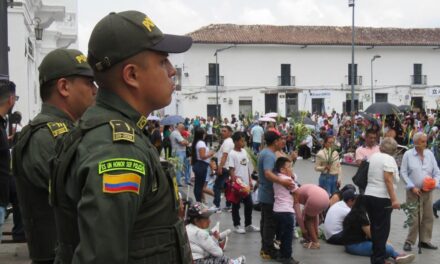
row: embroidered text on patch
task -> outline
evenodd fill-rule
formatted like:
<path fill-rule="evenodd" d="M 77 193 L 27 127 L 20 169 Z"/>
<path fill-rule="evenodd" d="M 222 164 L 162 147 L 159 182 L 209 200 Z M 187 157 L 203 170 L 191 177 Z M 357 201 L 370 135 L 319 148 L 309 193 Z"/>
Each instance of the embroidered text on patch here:
<path fill-rule="evenodd" d="M 112 159 L 101 161 L 99 162 L 98 169 L 98 173 L 101 174 L 112 171 L 131 171 L 136 172 L 140 174 L 145 175 L 145 164 L 139 160 L 122 158 L 114 158 L 116 159 Z"/>
<path fill-rule="evenodd" d="M 60 135 L 68 132 L 68 129 L 65 123 L 59 122 L 48 122 L 47 125 L 51 132 L 54 138 Z"/>
<path fill-rule="evenodd" d="M 103 193 L 116 193 L 131 192 L 139 194 L 140 186 L 141 182 L 141 178 L 138 174 L 132 173 L 127 173 L 112 175 L 104 173 L 103 178 Z"/>

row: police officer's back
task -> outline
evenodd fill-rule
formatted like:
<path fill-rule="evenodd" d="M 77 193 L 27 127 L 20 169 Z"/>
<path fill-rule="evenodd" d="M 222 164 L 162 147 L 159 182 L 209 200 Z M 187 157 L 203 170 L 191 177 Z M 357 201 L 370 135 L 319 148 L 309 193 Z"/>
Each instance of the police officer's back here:
<path fill-rule="evenodd" d="M 144 128 L 147 122 L 146 116 L 155 109 L 163 108 L 170 103 L 174 85 L 171 78 L 177 73 L 167 58 L 168 52 L 185 52 L 191 45 L 191 38 L 164 35 L 145 14 L 134 11 L 106 15 L 94 28 L 89 43 L 89 61 L 94 71 L 99 88 L 96 105 L 88 110 L 81 119 L 78 127 L 71 131 L 64 142 L 56 162 L 52 189 L 55 208 L 57 225 L 60 230 L 60 244 L 56 262 L 63 263 L 161 263 L 191 263 L 191 257 L 183 223 L 177 216 L 179 204 L 175 179 L 163 171 L 158 155 L 150 141 Z"/>
<path fill-rule="evenodd" d="M 13 166 L 29 251 L 30 257 L 34 263 L 52 263 L 55 257 L 56 237 L 56 232 L 54 214 L 52 209 L 49 205 L 49 197 L 50 161 L 55 155 L 55 142 L 63 137 L 89 106 L 93 103 L 96 92 L 96 88 L 93 83 L 93 73 L 85 57 L 80 51 L 71 49 L 58 49 L 49 53 L 43 60 L 39 68 L 40 94 L 43 103 L 41 112 L 26 126 L 22 130 L 13 151 Z"/>

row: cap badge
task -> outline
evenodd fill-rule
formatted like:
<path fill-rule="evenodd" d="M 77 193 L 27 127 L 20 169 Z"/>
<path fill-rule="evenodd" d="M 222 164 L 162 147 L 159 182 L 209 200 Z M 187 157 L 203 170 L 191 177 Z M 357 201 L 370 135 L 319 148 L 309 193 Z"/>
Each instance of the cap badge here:
<path fill-rule="evenodd" d="M 149 18 L 147 17 L 145 17 L 142 23 L 146 28 L 149 32 L 153 32 L 152 31 L 155 26 L 154 22 Z"/>
<path fill-rule="evenodd" d="M 79 64 L 84 63 L 88 62 L 87 61 L 87 57 L 86 56 L 81 54 L 81 55 L 76 56 L 75 58 Z"/>

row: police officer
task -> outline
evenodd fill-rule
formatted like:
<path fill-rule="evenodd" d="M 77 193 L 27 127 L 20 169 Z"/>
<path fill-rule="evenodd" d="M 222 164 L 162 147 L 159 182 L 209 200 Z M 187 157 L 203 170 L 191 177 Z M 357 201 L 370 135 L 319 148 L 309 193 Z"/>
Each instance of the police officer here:
<path fill-rule="evenodd" d="M 58 139 L 63 137 L 89 106 L 93 105 L 97 89 L 93 81 L 93 72 L 85 57 L 80 51 L 71 49 L 58 49 L 49 53 L 43 60 L 39 68 L 40 95 L 43 103 L 41 112 L 23 129 L 13 150 L 13 166 L 29 251 L 33 263 L 53 263 L 55 258 L 56 236 L 55 220 L 53 210 L 49 205 L 49 188 L 50 170 L 49 161 L 55 156 L 55 144 Z"/>
<path fill-rule="evenodd" d="M 53 178 L 52 199 L 55 209 L 60 244 L 56 263 L 73 263 L 77 264 L 98 263 L 192 263 L 190 250 L 183 223 L 178 217 L 179 201 L 175 178 L 165 171 L 161 166 L 157 152 L 150 142 L 146 131 L 147 117 L 153 110 L 162 108 L 169 104 L 175 87 L 172 78 L 177 72 L 168 59 L 168 53 L 179 53 L 188 50 L 193 41 L 188 37 L 163 34 L 151 19 L 141 12 L 133 11 L 107 14 L 95 27 L 90 38 L 88 60 L 93 69 L 99 88 L 95 106 L 90 108 L 81 119 L 79 125 L 69 133 L 65 140 L 57 158 Z"/>

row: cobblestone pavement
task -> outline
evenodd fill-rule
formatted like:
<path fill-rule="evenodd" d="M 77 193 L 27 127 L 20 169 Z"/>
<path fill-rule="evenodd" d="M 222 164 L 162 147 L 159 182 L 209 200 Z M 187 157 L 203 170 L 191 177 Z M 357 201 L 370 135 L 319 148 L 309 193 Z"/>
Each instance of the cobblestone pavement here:
<path fill-rule="evenodd" d="M 321 240 L 321 249 L 317 250 L 304 250 L 296 239 L 294 242 L 294 250 L 295 258 L 306 264 L 369 264 L 369 258 L 365 257 L 352 256 L 344 252 L 344 247 L 329 245 Z M 240 255 L 245 255 L 248 263 L 252 264 L 267 263 L 276 263 L 272 261 L 263 260 L 259 257 L 260 243 L 260 233 L 249 233 L 242 235 L 232 233 L 229 238 L 228 246 L 225 252 L 226 256 L 236 257 Z M 0 264 L 17 264 L 30 263 L 27 256 L 27 251 L 26 244 L 0 244 Z M 392 225 L 389 240 L 398 252 L 402 251 L 403 243 L 408 230 L 403 228 L 403 223 L 406 215 L 401 211 L 394 211 L 392 215 Z M 295 166 L 295 170 L 299 178 L 301 183 L 317 183 L 319 174 L 313 170 L 313 163 L 309 161 L 299 160 Z M 417 249 L 413 249 L 412 253 L 416 254 L 416 259 L 414 263 L 426 264 L 435 263 L 439 263 L 440 250 L 435 251 L 424 249 L 421 255 L 417 254 Z M 231 213 L 223 212 L 224 213 L 212 215 L 212 223 L 214 224 L 219 220 L 221 229 L 233 228 Z M 435 218 L 434 225 L 433 238 L 432 242 L 436 245 L 440 245 L 440 220 Z M 343 166 L 343 183 L 351 183 L 351 176 L 355 173 L 355 168 L 348 166 Z M 405 195 L 404 186 L 401 180 L 398 186 L 398 197 L 401 202 L 405 202 Z M 260 213 L 254 210 L 253 215 L 253 223 L 259 227 Z M 11 217 L 4 226 L 4 230 L 9 231 L 11 228 Z M 433 200 L 440 199 L 440 192 L 436 189 Z M 241 209 L 242 218 L 243 220 L 243 209 Z"/>

